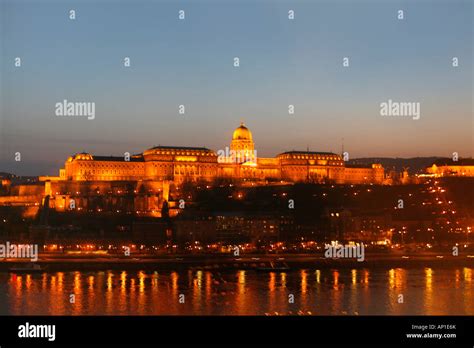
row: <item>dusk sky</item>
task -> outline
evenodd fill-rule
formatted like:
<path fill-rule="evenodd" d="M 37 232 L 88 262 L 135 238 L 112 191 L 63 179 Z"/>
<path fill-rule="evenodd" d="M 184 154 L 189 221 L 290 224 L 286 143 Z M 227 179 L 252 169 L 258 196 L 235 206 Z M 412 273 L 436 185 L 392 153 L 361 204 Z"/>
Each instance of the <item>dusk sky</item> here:
<path fill-rule="evenodd" d="M 121 155 L 125 152 L 139 153 L 155 145 L 205 146 L 217 151 L 229 145 L 233 131 L 242 120 L 251 129 L 259 157 L 270 157 L 287 150 L 341 151 L 342 138 L 351 158 L 374 157 L 450 156 L 455 150 L 462 157 L 473 157 L 473 0 L 428 1 L 288 1 L 252 0 L 230 1 L 46 1 L 0 0 L 0 148 L 0 170 L 23 175 L 55 175 L 69 155 L 83 151 L 98 155 Z M 96 102 L 95 120 L 84 117 L 56 117 L 55 104 L 64 100 L 75 102 Z M 421 118 L 380 116 L 380 103 L 389 101 L 420 102 Z M 123 67 L 123 57 L 131 57 L 131 67 Z M 295 104 L 295 115 L 288 115 L 288 104 Z M 405 10 L 405 20 L 396 19 L 399 9 Z M 22 162 L 14 162 L 14 152 L 21 152 Z M 240 68 L 233 67 L 233 57 L 240 57 Z M 185 9 L 186 20 L 178 20 L 178 12 Z M 14 67 L 15 57 L 21 57 L 22 67 Z M 350 67 L 343 67 L 343 57 L 350 57 Z M 459 57 L 459 67 L 452 67 L 452 57 Z M 76 10 L 76 20 L 69 20 L 70 9 Z M 295 10 L 295 20 L 288 20 L 289 9 Z M 179 116 L 178 107 L 185 104 L 186 113 Z"/>

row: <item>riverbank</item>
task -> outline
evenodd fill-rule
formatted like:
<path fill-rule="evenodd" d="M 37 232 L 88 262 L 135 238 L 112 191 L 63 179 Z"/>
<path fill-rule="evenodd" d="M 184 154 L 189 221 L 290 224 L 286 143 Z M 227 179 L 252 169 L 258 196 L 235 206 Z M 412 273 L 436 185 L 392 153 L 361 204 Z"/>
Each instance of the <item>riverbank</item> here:
<path fill-rule="evenodd" d="M 94 271 L 99 270 L 183 270 L 187 269 L 228 270 L 240 269 L 247 270 L 257 270 L 261 267 L 269 267 L 271 263 L 278 264 L 286 264 L 291 270 L 310 269 L 342 269 L 349 268 L 353 269 L 374 268 L 438 268 L 465 267 L 474 268 L 474 255 L 463 255 L 457 256 L 426 253 L 404 255 L 392 254 L 367 254 L 364 261 L 360 262 L 355 259 L 329 259 L 320 255 L 308 254 L 256 255 L 244 255 L 240 257 L 235 257 L 227 255 L 165 255 L 159 256 L 149 255 L 115 256 L 111 255 L 104 256 L 82 255 L 67 256 L 63 255 L 41 255 L 36 263 L 49 272 L 61 271 L 88 270 Z M 14 266 L 29 263 L 29 260 L 7 259 L 0 262 L 0 271 L 7 271 Z"/>

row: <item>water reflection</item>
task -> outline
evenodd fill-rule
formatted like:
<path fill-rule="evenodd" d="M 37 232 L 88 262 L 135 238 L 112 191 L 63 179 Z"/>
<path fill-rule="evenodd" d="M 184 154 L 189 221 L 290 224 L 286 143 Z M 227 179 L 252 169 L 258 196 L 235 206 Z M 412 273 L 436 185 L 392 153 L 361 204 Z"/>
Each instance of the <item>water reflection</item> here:
<path fill-rule="evenodd" d="M 424 304 L 426 308 L 427 308 L 430 313 L 432 311 L 433 301 L 433 270 L 430 268 L 425 268 L 425 283 Z"/>
<path fill-rule="evenodd" d="M 394 269 L 390 269 L 388 272 L 388 295 L 390 299 L 388 306 L 393 314 L 403 314 L 404 309 L 405 297 L 405 290 L 407 287 L 406 280 L 407 274 L 405 269 L 399 268 Z"/>
<path fill-rule="evenodd" d="M 336 270 L 334 270 L 333 273 L 333 286 L 334 290 L 339 290 L 339 275 L 340 275 L 338 271 Z"/>
<path fill-rule="evenodd" d="M 236 309 L 235 314 L 240 315 L 244 315 L 245 313 L 247 299 L 246 286 L 246 270 L 242 270 L 237 272 L 237 288 L 235 306 Z"/>
<path fill-rule="evenodd" d="M 348 315 L 367 314 L 431 314 L 440 315 L 445 314 L 474 315 L 474 288 L 472 284 L 473 268 L 439 269 L 407 269 L 396 268 L 388 270 L 346 269 L 340 270 L 308 270 L 263 273 L 243 270 L 222 273 L 203 270 L 179 272 L 116 271 L 98 272 L 65 272 L 19 275 L 0 272 L 0 281 L 6 284 L 6 294 L 0 296 L 0 308 L 6 308 L 5 314 L 71 315 L 116 314 L 158 315 L 163 314 L 214 315 L 293 314 L 300 313 Z M 185 303 L 178 303 L 180 293 L 185 295 Z M 290 294 L 294 295 L 294 304 L 287 301 Z M 399 300 L 399 294 L 403 294 L 403 304 Z M 71 301 L 72 294 L 76 301 Z"/>
<path fill-rule="evenodd" d="M 473 282 L 472 281 L 472 269 L 468 268 L 464 267 L 466 268 L 463 268 L 463 270 L 464 280 L 469 283 Z"/>

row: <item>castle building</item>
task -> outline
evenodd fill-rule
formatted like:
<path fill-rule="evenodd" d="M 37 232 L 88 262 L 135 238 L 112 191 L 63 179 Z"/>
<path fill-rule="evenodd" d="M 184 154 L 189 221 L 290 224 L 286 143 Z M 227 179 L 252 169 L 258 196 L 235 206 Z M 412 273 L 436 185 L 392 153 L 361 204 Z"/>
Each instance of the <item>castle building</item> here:
<path fill-rule="evenodd" d="M 242 123 L 233 133 L 229 147 L 216 151 L 204 147 L 156 146 L 134 155 L 126 153 L 122 156 L 99 156 L 86 153 L 79 153 L 69 157 L 59 172 L 59 176 L 39 176 L 39 182 L 29 185 L 20 185 L 10 186 L 9 180 L 2 180 L 1 191 L 9 194 L 0 196 L 0 205 L 12 205 L 25 207 L 24 217 L 36 216 L 39 208 L 45 205 L 57 211 L 68 211 L 110 213 L 132 212 L 140 216 L 160 217 L 165 203 L 169 209 L 170 217 L 179 213 L 178 198 L 190 199 L 182 195 L 181 184 L 189 182 L 200 183 L 209 183 L 233 180 L 252 183 L 258 185 L 304 182 L 333 184 L 384 184 L 384 169 L 379 163 L 368 166 L 352 166 L 345 163 L 339 155 L 331 152 L 291 151 L 281 153 L 274 157 L 266 158 L 258 156 L 251 131 Z"/>
<path fill-rule="evenodd" d="M 202 147 L 158 146 L 149 149 L 140 154 L 132 155 L 126 154 L 122 157 L 95 156 L 88 153 L 79 153 L 68 158 L 58 177 L 40 177 L 41 181 L 60 182 L 121 181 L 138 181 L 182 183 L 186 181 L 203 181 L 210 182 L 219 178 L 229 178 L 243 180 L 266 181 L 305 182 L 348 184 L 382 184 L 384 177 L 384 170 L 380 164 L 374 164 L 370 166 L 350 166 L 345 164 L 340 155 L 328 152 L 292 151 L 282 153 L 272 158 L 260 158 L 257 154 L 251 131 L 242 123 L 233 133 L 230 147 L 216 152 Z"/>

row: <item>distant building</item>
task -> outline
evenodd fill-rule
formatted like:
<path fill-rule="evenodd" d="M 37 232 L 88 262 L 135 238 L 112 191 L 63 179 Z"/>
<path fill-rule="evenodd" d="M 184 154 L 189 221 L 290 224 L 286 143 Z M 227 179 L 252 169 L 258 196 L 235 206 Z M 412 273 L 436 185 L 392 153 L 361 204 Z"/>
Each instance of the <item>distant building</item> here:
<path fill-rule="evenodd" d="M 474 177 L 474 159 L 460 159 L 457 161 L 447 159 L 441 160 L 435 162 L 432 166 L 427 168 L 427 173 L 432 175 L 439 176 L 451 176 L 470 177 Z"/>

